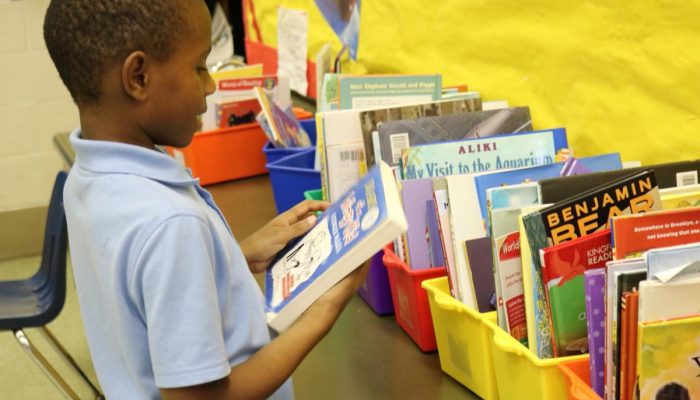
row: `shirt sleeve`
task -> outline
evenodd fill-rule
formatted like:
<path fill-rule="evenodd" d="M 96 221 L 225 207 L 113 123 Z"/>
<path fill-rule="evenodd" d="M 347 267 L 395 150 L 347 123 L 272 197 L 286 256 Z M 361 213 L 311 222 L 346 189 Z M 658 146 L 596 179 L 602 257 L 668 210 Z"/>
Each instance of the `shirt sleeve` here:
<path fill-rule="evenodd" d="M 161 388 L 185 387 L 210 382 L 225 377 L 230 371 L 222 329 L 221 315 L 215 278 L 215 259 L 212 234 L 207 222 L 196 215 L 179 215 L 167 219 L 158 226 L 147 240 L 136 262 L 130 283 L 130 293 L 147 326 L 149 351 L 156 385 Z"/>

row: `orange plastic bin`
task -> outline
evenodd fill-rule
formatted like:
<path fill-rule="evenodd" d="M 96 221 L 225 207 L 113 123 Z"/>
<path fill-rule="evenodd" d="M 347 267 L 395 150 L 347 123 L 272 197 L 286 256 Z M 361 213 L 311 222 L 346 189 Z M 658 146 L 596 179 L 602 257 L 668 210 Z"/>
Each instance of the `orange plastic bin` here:
<path fill-rule="evenodd" d="M 590 387 L 590 369 L 588 357 L 583 359 L 571 360 L 561 362 L 558 366 L 563 373 L 569 389 L 568 394 L 570 400 L 601 400 L 601 397 Z"/>

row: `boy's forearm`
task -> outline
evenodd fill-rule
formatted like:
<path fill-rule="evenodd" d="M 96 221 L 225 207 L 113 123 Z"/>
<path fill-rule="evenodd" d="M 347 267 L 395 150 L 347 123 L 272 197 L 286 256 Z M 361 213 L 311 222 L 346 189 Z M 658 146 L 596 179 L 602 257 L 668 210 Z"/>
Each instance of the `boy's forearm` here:
<path fill-rule="evenodd" d="M 245 362 L 233 368 L 229 376 L 232 393 L 236 394 L 236 398 L 266 398 L 273 393 L 291 376 L 293 372 L 318 342 L 323 339 L 339 316 L 342 308 L 335 308 L 321 310 L 312 308 L 302 315 L 298 321 Z"/>

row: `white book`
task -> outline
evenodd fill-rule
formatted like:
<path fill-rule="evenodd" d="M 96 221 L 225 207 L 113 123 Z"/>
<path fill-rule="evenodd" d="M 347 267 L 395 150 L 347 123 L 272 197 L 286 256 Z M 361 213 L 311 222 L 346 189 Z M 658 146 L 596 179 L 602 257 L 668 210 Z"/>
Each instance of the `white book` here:
<path fill-rule="evenodd" d="M 655 279 L 651 279 L 640 282 L 639 291 L 639 311 L 638 318 L 639 322 L 649 322 L 700 315 L 700 273 L 693 273 L 679 276 L 665 283 Z"/>
<path fill-rule="evenodd" d="M 392 171 L 384 162 L 373 168 L 322 214 L 315 225 L 308 233 L 292 242 L 278 254 L 277 258 L 267 270 L 265 284 L 266 318 L 268 325 L 277 332 L 285 331 L 295 320 L 325 292 L 393 240 L 407 230 L 407 224 Z"/>

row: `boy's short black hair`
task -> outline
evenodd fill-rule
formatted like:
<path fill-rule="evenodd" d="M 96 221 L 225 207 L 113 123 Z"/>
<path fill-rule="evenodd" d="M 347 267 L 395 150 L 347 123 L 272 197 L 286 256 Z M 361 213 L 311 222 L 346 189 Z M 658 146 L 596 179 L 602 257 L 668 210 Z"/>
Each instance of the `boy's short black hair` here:
<path fill-rule="evenodd" d="M 189 29 L 182 1 L 196 1 L 194 0 L 51 0 L 44 20 L 44 38 L 50 55 L 62 80 L 77 104 L 94 104 L 99 101 L 101 94 L 100 86 L 105 67 L 114 62 L 120 62 L 133 51 L 141 50 L 161 60 L 167 59 L 174 49 L 183 32 Z"/>

